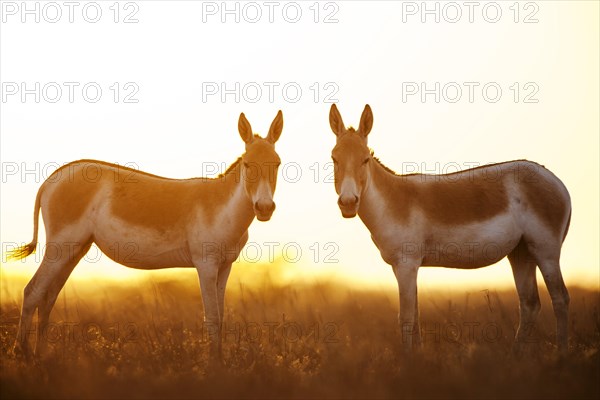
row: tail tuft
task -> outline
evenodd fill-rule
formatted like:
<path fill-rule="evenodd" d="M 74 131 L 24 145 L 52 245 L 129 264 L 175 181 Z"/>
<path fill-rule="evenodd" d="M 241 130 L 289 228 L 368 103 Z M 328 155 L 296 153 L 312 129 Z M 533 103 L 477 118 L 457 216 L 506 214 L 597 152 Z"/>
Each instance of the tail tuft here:
<path fill-rule="evenodd" d="M 37 244 L 33 242 L 26 245 L 21 246 L 13 250 L 7 251 L 7 260 L 10 261 L 15 260 L 19 260 L 25 258 L 31 254 L 35 252 Z"/>

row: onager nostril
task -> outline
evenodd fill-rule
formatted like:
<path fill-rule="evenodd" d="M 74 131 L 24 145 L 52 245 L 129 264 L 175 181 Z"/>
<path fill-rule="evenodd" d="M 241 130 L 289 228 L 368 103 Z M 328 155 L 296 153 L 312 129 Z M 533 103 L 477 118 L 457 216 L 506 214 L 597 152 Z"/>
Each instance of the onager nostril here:
<path fill-rule="evenodd" d="M 353 198 L 347 199 L 349 198 L 343 198 L 341 195 L 338 199 L 338 205 L 344 207 L 355 206 L 357 205 L 359 200 L 358 196 L 354 195 Z"/>
<path fill-rule="evenodd" d="M 265 213 L 274 211 L 275 207 L 275 203 L 273 202 L 264 202 L 256 201 L 254 205 L 255 210 L 262 213 Z"/>

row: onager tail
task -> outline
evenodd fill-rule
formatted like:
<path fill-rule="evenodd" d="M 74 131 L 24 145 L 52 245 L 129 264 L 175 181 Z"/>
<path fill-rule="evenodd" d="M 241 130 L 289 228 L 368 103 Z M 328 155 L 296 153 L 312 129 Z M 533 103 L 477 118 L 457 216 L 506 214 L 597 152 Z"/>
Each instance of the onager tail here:
<path fill-rule="evenodd" d="M 34 211 L 34 227 L 33 238 L 30 243 L 9 251 L 7 253 L 7 260 L 19 260 L 25 258 L 31 254 L 35 252 L 37 246 L 38 228 L 40 205 L 40 200 L 42 192 L 42 188 L 41 187 L 37 194 L 35 202 Z"/>

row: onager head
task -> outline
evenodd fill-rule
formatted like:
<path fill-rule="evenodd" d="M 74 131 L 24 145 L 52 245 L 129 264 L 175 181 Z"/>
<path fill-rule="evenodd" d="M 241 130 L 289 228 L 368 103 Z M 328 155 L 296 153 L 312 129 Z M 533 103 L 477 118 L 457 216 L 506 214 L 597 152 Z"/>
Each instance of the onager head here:
<path fill-rule="evenodd" d="M 239 118 L 238 127 L 240 135 L 246 144 L 246 150 L 241 159 L 241 176 L 243 180 L 246 194 L 252 203 L 254 212 L 259 221 L 269 221 L 275 209 L 275 204 L 273 200 L 273 196 L 276 186 L 278 168 L 281 163 L 280 158 L 276 152 L 274 145 L 280 137 L 283 127 L 283 112 L 279 111 L 272 123 L 266 139 L 254 134 L 251 127 L 243 112 Z"/>
<path fill-rule="evenodd" d="M 329 119 L 331 128 L 337 137 L 336 144 L 332 151 L 332 157 L 334 165 L 334 172 L 335 188 L 338 195 L 338 204 L 344 218 L 350 218 L 355 217 L 359 208 L 361 197 L 368 184 L 368 164 L 372 158 L 371 153 L 367 145 L 367 137 L 373 125 L 373 116 L 370 106 L 366 105 L 361 117 L 358 129 L 346 128 L 337 107 L 334 103 L 331 107 Z"/>

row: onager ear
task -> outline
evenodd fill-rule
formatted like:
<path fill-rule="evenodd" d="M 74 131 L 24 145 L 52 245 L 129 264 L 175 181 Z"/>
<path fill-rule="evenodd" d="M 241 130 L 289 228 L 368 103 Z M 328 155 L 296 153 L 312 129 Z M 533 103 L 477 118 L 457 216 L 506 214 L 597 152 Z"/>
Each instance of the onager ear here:
<path fill-rule="evenodd" d="M 243 113 L 241 113 L 239 119 L 238 123 L 238 127 L 239 133 L 243 141 L 247 144 L 253 141 L 254 136 L 253 135 L 252 129 L 250 124 Z"/>
<path fill-rule="evenodd" d="M 371 108 L 368 104 L 365 107 L 360 120 L 358 131 L 359 134 L 365 137 L 369 134 L 372 128 L 373 122 L 373 116 Z"/>
<path fill-rule="evenodd" d="M 283 111 L 279 110 L 276 116 L 271 125 L 266 140 L 273 144 L 279 139 L 279 138 L 282 132 L 283 126 L 283 119 L 282 112 Z"/>
<path fill-rule="evenodd" d="M 330 111 L 329 118 L 330 126 L 333 132 L 337 136 L 338 136 L 345 130 L 345 126 L 343 122 L 342 118 L 335 104 L 332 104 Z"/>

